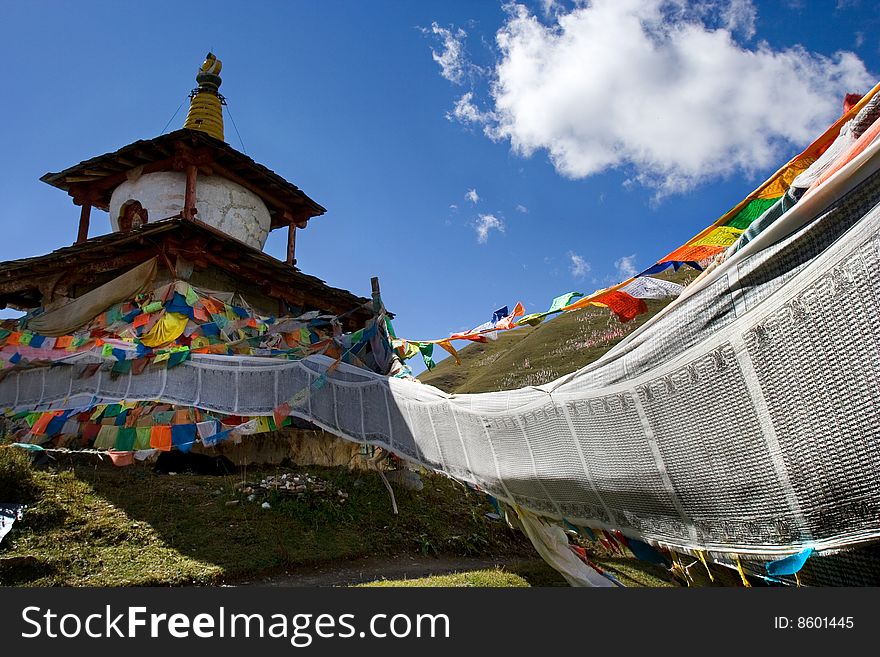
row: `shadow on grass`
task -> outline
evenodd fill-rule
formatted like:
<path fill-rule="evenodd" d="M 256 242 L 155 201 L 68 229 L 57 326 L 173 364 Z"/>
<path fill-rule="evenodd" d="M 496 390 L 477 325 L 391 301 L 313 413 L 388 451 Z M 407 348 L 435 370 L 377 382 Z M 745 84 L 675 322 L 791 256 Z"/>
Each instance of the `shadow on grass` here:
<path fill-rule="evenodd" d="M 9 561 L 8 569 L 0 563 L 0 584 L 63 585 L 161 585 L 212 584 L 252 575 L 283 571 L 303 565 L 400 554 L 480 556 L 535 556 L 525 537 L 500 522 L 488 520 L 484 514 L 492 509 L 482 497 L 441 476 L 426 475 L 423 491 L 395 490 L 400 514 L 394 516 L 387 491 L 375 472 L 354 472 L 339 468 L 260 468 L 222 477 L 186 474 L 159 475 L 144 467 L 114 468 L 108 465 L 85 464 L 80 460 L 62 470 L 37 472 L 42 499 L 28 510 L 0 548 L 0 560 Z M 270 474 L 303 471 L 327 481 L 334 495 L 314 494 L 298 499 L 272 495 L 249 503 L 236 486 L 243 481 L 255 482 Z M 17 557 L 34 557 L 28 568 L 14 565 Z M 345 502 L 335 494 L 337 488 L 349 494 Z M 264 500 L 270 503 L 270 509 L 261 508 Z"/>

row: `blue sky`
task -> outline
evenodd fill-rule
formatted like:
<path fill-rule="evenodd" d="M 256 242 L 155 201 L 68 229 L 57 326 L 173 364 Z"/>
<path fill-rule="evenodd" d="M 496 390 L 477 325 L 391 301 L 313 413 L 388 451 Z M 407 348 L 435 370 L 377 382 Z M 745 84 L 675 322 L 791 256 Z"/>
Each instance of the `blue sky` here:
<path fill-rule="evenodd" d="M 496 2 L 217 2 L 209 3 L 5 2 L 0 38 L 5 100 L 0 106 L 3 261 L 45 253 L 74 241 L 79 211 L 65 194 L 38 181 L 41 174 L 158 134 L 194 85 L 194 74 L 206 51 L 213 50 L 223 62 L 223 91 L 248 155 L 286 177 L 329 210 L 297 236 L 298 267 L 334 285 L 368 297 L 370 276 L 379 275 L 386 305 L 397 314 L 397 334 L 413 339 L 437 338 L 487 321 L 495 308 L 521 300 L 529 313 L 545 310 L 554 296 L 573 290 L 592 292 L 654 262 L 726 211 L 838 116 L 845 91 L 867 92 L 880 75 L 880 11 L 872 1 L 762 2 L 727 0 L 569 3 L 544 0 L 509 6 Z M 277 230 L 265 250 L 283 258 L 285 235 Z M 93 212 L 92 236 L 110 231 L 106 214 Z M 227 116 L 226 141 L 243 148 Z M 183 126 L 185 103 L 168 130 Z"/>

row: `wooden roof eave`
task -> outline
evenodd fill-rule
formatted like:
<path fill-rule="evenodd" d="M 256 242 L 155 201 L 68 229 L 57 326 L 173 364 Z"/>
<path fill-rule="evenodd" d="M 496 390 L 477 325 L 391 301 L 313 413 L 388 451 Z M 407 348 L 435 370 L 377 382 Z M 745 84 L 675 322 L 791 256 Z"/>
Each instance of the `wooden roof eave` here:
<path fill-rule="evenodd" d="M 342 289 L 332 287 L 316 277 L 305 274 L 294 267 L 243 243 L 210 226 L 194 220 L 171 219 L 148 224 L 128 233 L 113 233 L 93 238 L 85 242 L 56 250 L 50 254 L 0 263 L 0 302 L 34 288 L 34 283 L 68 271 L 83 271 L 87 269 L 92 274 L 100 274 L 135 265 L 154 255 L 181 256 L 193 261 L 204 260 L 206 267 L 215 267 L 264 288 L 280 292 L 287 301 L 295 305 L 310 305 L 330 311 L 335 307 L 337 312 L 353 311 L 353 315 L 364 320 L 370 316 L 369 300 Z"/>
<path fill-rule="evenodd" d="M 68 192 L 77 204 L 89 203 L 105 211 L 108 207 L 112 190 L 127 179 L 130 172 L 141 167 L 140 174 L 166 170 L 181 170 L 183 161 L 197 152 L 201 154 L 200 166 L 243 186 L 259 196 L 269 206 L 273 229 L 293 224 L 303 225 L 312 218 L 324 214 L 326 209 L 284 178 L 223 142 L 197 130 L 181 129 L 150 140 L 139 140 L 114 152 L 95 157 L 56 173 L 48 173 L 41 177 L 42 181 Z"/>

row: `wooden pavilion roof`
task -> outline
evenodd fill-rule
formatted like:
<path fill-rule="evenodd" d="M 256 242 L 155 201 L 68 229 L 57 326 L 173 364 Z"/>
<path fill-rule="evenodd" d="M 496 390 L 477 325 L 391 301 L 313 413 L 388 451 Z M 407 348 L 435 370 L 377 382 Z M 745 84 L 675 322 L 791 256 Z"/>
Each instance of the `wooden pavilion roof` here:
<path fill-rule="evenodd" d="M 181 170 L 194 163 L 202 174 L 220 176 L 242 185 L 260 197 L 269 208 L 273 229 L 293 224 L 303 228 L 310 218 L 324 214 L 326 210 L 294 185 L 273 171 L 233 148 L 228 144 L 201 131 L 183 128 L 151 139 L 137 141 L 116 151 L 95 157 L 56 173 L 46 173 L 40 180 L 69 193 L 78 205 L 86 203 L 107 211 L 113 190 L 135 172 L 142 174 L 160 171 Z"/>

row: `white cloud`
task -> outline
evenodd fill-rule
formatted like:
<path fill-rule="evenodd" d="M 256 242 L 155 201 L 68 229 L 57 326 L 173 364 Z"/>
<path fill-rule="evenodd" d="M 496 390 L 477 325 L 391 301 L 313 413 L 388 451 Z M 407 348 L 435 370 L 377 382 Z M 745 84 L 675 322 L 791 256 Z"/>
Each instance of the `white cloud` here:
<path fill-rule="evenodd" d="M 540 0 L 541 7 L 544 14 L 547 17 L 556 15 L 563 10 L 562 3 L 558 0 Z"/>
<path fill-rule="evenodd" d="M 750 40 L 755 34 L 755 23 L 757 14 L 757 10 L 750 0 L 729 0 L 729 3 L 722 3 L 721 14 L 724 27 L 733 32 L 738 32 Z"/>
<path fill-rule="evenodd" d="M 855 48 L 860 48 L 864 44 L 865 40 L 865 34 L 861 31 L 855 32 L 854 45 Z"/>
<path fill-rule="evenodd" d="M 465 194 L 464 198 L 469 201 L 473 204 L 479 203 L 480 198 L 475 188 L 473 189 L 469 189 Z"/>
<path fill-rule="evenodd" d="M 458 207 L 456 204 L 450 204 L 449 208 L 454 212 L 457 212 L 459 208 Z"/>
<path fill-rule="evenodd" d="M 437 22 L 433 22 L 430 28 L 420 28 L 424 34 L 432 34 L 440 44 L 439 52 L 432 48 L 432 58 L 440 67 L 442 77 L 455 84 L 462 84 L 475 68 L 468 58 L 464 44 L 467 33 L 463 30 L 450 25 L 450 28 L 441 27 Z"/>
<path fill-rule="evenodd" d="M 516 211 L 523 214 L 527 214 L 529 212 L 528 208 L 523 205 L 519 204 L 515 207 Z"/>
<path fill-rule="evenodd" d="M 481 214 L 475 222 L 474 227 L 477 234 L 477 239 L 478 243 L 483 244 L 487 243 L 490 230 L 496 230 L 503 233 L 505 230 L 505 225 L 502 220 L 491 214 Z"/>
<path fill-rule="evenodd" d="M 840 114 L 840 102 L 845 92 L 867 90 L 873 81 L 863 62 L 853 53 L 842 51 L 826 57 L 797 46 L 776 50 L 764 41 L 749 49 L 736 40 L 754 35 L 756 11 L 749 0 L 596 0 L 560 10 L 548 25 L 523 5 L 507 5 L 508 17 L 496 35 L 498 61 L 491 76 L 490 109 L 480 110 L 472 91 L 460 97 L 451 115 L 464 123 L 481 123 L 490 138 L 509 141 L 514 152 L 526 157 L 545 150 L 560 175 L 582 179 L 612 168 L 624 168 L 630 178 L 663 194 L 685 191 L 701 181 L 738 172 L 752 173 L 779 163 L 793 145 L 804 146 Z"/>
<path fill-rule="evenodd" d="M 635 265 L 636 254 L 633 254 L 628 256 L 624 256 L 615 261 L 614 265 L 618 274 L 621 279 L 627 279 L 633 277 L 638 271 Z"/>
<path fill-rule="evenodd" d="M 481 125 L 486 126 L 491 124 L 495 117 L 493 113 L 482 110 L 473 102 L 474 92 L 466 92 L 456 101 L 452 111 L 445 114 L 448 121 L 457 121 L 466 125 Z"/>
<path fill-rule="evenodd" d="M 591 271 L 591 265 L 581 256 L 571 251 L 570 250 L 567 254 L 570 260 L 570 264 L 569 268 L 570 272 L 574 278 L 578 279 L 582 278 Z"/>

